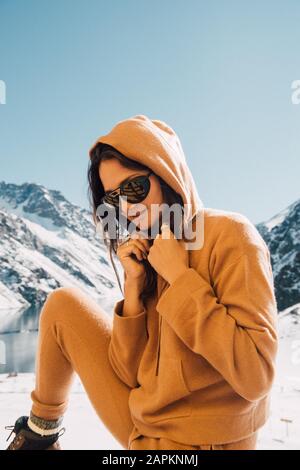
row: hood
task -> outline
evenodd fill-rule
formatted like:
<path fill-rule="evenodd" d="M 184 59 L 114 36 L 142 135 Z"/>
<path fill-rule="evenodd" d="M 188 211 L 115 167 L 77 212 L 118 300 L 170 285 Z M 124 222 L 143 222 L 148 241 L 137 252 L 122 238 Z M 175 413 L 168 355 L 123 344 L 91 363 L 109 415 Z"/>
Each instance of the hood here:
<path fill-rule="evenodd" d="M 145 165 L 151 169 L 181 196 L 185 205 L 184 220 L 184 224 L 188 224 L 193 219 L 196 214 L 202 213 L 203 204 L 198 194 L 194 180 L 186 161 L 186 158 L 179 138 L 173 129 L 163 121 L 149 118 L 145 115 L 137 115 L 132 117 L 118 122 L 107 134 L 100 136 L 89 150 L 89 157 L 94 148 L 99 142 L 111 145 L 112 146 L 129 158 Z"/>
<path fill-rule="evenodd" d="M 167 124 L 163 120 L 151 119 L 145 115 L 140 114 L 118 122 L 108 133 L 100 136 L 89 150 L 90 158 L 93 149 L 100 142 L 112 146 L 129 158 L 145 165 L 159 176 L 174 190 L 181 195 L 185 206 L 184 214 L 183 227 L 187 227 L 196 216 L 198 220 L 202 219 L 199 227 L 202 233 L 197 235 L 197 248 L 202 248 L 204 237 L 204 227 L 203 204 L 198 194 L 194 180 L 187 163 L 185 155 L 179 138 L 175 131 Z M 169 284 L 159 275 L 157 277 L 157 291 L 159 299 L 162 292 Z M 158 319 L 158 344 L 156 366 L 156 375 L 158 369 L 159 359 L 161 328 L 162 319 L 159 314 Z"/>

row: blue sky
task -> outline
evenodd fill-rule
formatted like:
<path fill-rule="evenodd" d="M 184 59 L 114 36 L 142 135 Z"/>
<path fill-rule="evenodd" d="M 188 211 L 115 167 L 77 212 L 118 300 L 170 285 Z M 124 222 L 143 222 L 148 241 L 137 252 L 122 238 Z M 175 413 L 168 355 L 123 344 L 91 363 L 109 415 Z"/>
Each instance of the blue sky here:
<path fill-rule="evenodd" d="M 36 182 L 61 191 L 71 202 L 87 207 L 87 179 L 88 149 L 98 136 L 107 133 L 116 122 L 136 114 L 145 114 L 152 118 L 164 120 L 176 130 L 180 138 L 204 205 L 243 213 L 256 223 L 267 219 L 299 198 L 300 150 L 300 106 L 291 103 L 291 82 L 300 78 L 300 2 L 295 0 L 281 1 L 263 1 L 139 0 L 0 0 L 0 79 L 6 82 L 6 104 L 0 106 L 0 180 L 17 183 Z"/>

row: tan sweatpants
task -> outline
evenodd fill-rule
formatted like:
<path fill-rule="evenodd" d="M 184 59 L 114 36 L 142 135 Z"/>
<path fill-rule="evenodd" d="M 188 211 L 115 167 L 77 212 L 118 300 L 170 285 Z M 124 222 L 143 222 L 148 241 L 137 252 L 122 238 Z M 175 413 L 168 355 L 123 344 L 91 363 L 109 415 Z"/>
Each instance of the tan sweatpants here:
<path fill-rule="evenodd" d="M 40 313 L 37 351 L 35 368 L 36 376 L 35 388 L 31 391 L 32 411 L 35 415 L 47 419 L 55 419 L 64 414 L 68 405 L 69 393 L 76 371 L 95 411 L 108 430 L 124 448 L 128 449 L 128 441 L 134 425 L 132 421 L 128 403 L 130 388 L 119 379 L 109 362 L 108 349 L 112 327 L 112 317 L 101 308 L 96 301 L 90 298 L 78 288 L 72 287 L 61 287 L 51 292 L 44 303 Z M 133 440 L 130 450 L 143 449 L 255 449 L 257 433 L 248 438 L 230 444 L 187 446 L 168 439 L 140 436 Z"/>

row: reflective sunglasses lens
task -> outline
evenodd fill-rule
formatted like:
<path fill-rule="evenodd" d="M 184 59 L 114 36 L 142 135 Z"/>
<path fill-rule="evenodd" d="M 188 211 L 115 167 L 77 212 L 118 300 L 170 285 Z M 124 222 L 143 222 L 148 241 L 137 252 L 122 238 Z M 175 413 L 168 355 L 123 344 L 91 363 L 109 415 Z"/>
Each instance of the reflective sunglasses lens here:
<path fill-rule="evenodd" d="M 127 197 L 128 202 L 132 203 L 136 203 L 141 201 L 146 198 L 147 194 L 149 193 L 150 187 L 150 181 L 148 177 L 138 177 L 127 183 L 122 187 L 122 192 L 121 190 L 122 195 Z"/>
<path fill-rule="evenodd" d="M 150 188 L 150 181 L 148 176 L 138 176 L 125 184 L 121 186 L 120 191 L 122 196 L 126 196 L 129 203 L 136 203 L 140 202 L 145 199 L 149 192 Z M 103 202 L 112 206 L 119 207 L 119 193 L 114 194 L 116 195 L 110 194 L 103 196 Z"/>

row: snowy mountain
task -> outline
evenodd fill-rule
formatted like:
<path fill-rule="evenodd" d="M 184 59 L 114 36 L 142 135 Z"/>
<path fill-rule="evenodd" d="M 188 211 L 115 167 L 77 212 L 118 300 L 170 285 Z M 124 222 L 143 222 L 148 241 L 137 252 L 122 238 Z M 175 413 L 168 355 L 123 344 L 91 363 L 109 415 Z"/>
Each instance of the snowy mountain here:
<path fill-rule="evenodd" d="M 33 183 L 26 183 L 19 185 L 2 182 L 0 184 L 0 296 L 0 308 L 22 308 L 35 304 L 42 304 L 49 292 L 58 287 L 70 285 L 79 287 L 96 299 L 102 299 L 102 306 L 106 301 L 111 307 L 116 298 L 120 298 L 121 293 L 104 244 L 97 233 L 90 213 L 66 200 L 60 191 L 47 189 L 41 185 Z M 122 271 L 120 263 L 114 260 L 120 275 Z"/>
<path fill-rule="evenodd" d="M 67 201 L 60 191 L 48 189 L 39 184 L 27 183 L 19 185 L 2 182 L 0 184 L 0 308 L 19 308 L 34 304 L 42 304 L 48 292 L 59 286 L 76 285 L 94 297 L 105 300 L 112 306 L 115 300 L 120 297 L 121 293 L 105 247 L 96 232 L 91 215 L 88 211 Z M 300 200 L 296 202 L 269 220 L 256 225 L 259 231 L 270 249 L 278 307 L 280 311 L 300 302 Z M 120 264 L 116 258 L 115 263 L 121 276 L 122 270 Z"/>
<path fill-rule="evenodd" d="M 268 221 L 255 225 L 268 245 L 271 255 L 276 293 L 276 297 L 279 311 L 300 302 L 300 199 L 276 215 Z"/>

